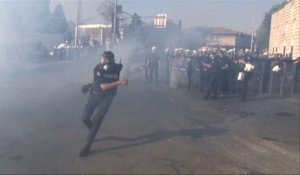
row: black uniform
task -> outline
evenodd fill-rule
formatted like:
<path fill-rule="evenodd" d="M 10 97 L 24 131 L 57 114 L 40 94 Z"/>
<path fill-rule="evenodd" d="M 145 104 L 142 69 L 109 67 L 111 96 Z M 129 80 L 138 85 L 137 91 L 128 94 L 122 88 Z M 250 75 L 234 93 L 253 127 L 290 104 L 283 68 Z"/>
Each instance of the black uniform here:
<path fill-rule="evenodd" d="M 166 82 L 168 86 L 170 83 L 170 75 L 171 69 L 172 65 L 171 67 L 172 63 L 172 60 L 174 56 L 170 53 L 167 53 L 166 56 L 165 60 L 166 58 L 166 63 L 165 67 L 166 71 L 166 79 L 167 81 Z"/>
<path fill-rule="evenodd" d="M 193 77 L 192 79 L 193 75 L 193 60 L 195 60 L 190 57 L 186 58 L 188 59 L 187 62 L 187 71 L 188 85 L 188 90 L 190 91 L 192 87 L 192 83 Z"/>
<path fill-rule="evenodd" d="M 234 77 L 234 74 L 233 76 L 231 71 L 232 67 L 232 63 L 230 59 L 224 55 L 222 55 L 221 58 L 220 62 L 222 69 L 220 70 L 221 72 L 220 77 L 219 90 L 217 90 L 221 93 L 232 92 L 232 87 L 233 83 L 232 81 Z"/>
<path fill-rule="evenodd" d="M 150 73 L 149 78 L 149 80 L 152 84 L 153 80 L 153 76 L 154 76 L 154 80 L 157 85 L 158 81 L 158 77 L 159 61 L 159 54 L 155 52 L 156 53 L 150 53 L 148 57 L 148 65 L 149 75 Z"/>
<path fill-rule="evenodd" d="M 240 101 L 244 102 L 245 101 L 246 101 L 248 93 L 249 80 L 252 78 L 253 74 L 253 72 L 251 71 L 245 71 L 244 68 L 245 70 L 245 65 L 242 65 L 240 68 L 240 72 L 244 73 L 244 77 L 240 81 Z M 245 60 L 250 63 L 250 59 Z"/>
<path fill-rule="evenodd" d="M 111 83 L 117 81 L 119 78 L 120 72 L 122 68 L 121 64 L 111 63 L 113 64 L 107 65 L 98 64 L 94 69 L 94 80 L 90 87 L 89 96 L 84 108 L 82 116 L 82 120 L 87 127 L 89 128 L 89 132 L 87 142 L 85 148 L 81 152 L 81 154 L 88 153 L 92 143 L 103 120 L 105 115 L 109 108 L 117 91 L 117 88 L 114 88 L 104 91 L 100 88 L 100 84 L 107 83 Z"/>
<path fill-rule="evenodd" d="M 294 60 L 295 71 L 294 78 L 294 82 L 293 93 L 299 93 L 300 91 L 300 57 L 298 57 L 297 60 Z"/>
<path fill-rule="evenodd" d="M 200 67 L 200 86 L 199 91 L 201 92 L 205 91 L 206 92 L 208 87 L 209 75 L 209 68 L 203 66 L 202 63 L 203 62 L 205 62 L 207 64 L 211 64 L 210 58 L 207 56 L 204 55 L 199 57 L 199 64 L 201 64 Z"/>
<path fill-rule="evenodd" d="M 219 58 L 215 58 L 212 60 L 211 69 L 210 67 L 208 86 L 206 93 L 204 97 L 204 99 L 208 100 L 212 94 L 214 99 L 218 97 L 218 91 L 220 79 L 221 73 L 221 66 Z"/>

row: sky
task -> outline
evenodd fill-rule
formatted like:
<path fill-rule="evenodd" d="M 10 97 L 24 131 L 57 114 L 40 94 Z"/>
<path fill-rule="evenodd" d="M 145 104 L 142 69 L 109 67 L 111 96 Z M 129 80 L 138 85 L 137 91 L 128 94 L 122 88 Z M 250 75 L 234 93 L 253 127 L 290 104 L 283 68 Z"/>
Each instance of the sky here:
<path fill-rule="evenodd" d="M 285 0 L 118 0 L 118 4 L 123 6 L 123 10 L 132 14 L 135 12 L 141 16 L 154 16 L 158 13 L 166 13 L 169 19 L 177 21 L 181 19 L 182 21 L 183 28 L 186 28 L 198 26 L 214 26 L 223 27 L 247 33 L 252 33 L 258 28 L 262 21 L 265 13 L 274 5 L 279 4 Z M 51 9 L 52 11 L 56 4 L 62 4 L 67 19 L 69 20 L 76 21 L 77 0 L 51 0 Z M 82 0 L 82 19 L 84 20 L 97 15 L 97 9 L 101 4 L 103 0 Z M 103 23 L 104 21 L 100 16 L 90 21 L 92 23 Z"/>

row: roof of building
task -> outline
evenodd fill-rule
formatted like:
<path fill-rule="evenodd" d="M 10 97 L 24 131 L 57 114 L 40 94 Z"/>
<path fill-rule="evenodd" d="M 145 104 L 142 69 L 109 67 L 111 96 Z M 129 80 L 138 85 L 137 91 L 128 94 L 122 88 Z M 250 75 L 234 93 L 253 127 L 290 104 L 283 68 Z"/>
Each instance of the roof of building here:
<path fill-rule="evenodd" d="M 103 28 L 110 28 L 111 26 L 112 25 L 98 24 L 85 24 L 83 25 L 79 25 L 79 28 L 84 29 L 88 29 Z"/>
<path fill-rule="evenodd" d="M 215 34 L 220 34 L 233 35 L 237 35 L 241 33 L 242 32 L 240 32 L 233 30 L 221 27 L 212 27 L 211 30 L 212 33 Z"/>

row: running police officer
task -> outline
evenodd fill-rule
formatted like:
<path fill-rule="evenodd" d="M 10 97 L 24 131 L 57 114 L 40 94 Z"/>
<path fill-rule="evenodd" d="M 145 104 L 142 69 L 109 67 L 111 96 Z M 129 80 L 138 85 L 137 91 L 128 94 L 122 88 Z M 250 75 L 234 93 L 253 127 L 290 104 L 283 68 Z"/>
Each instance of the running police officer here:
<path fill-rule="evenodd" d="M 116 64 L 114 58 L 113 52 L 109 51 L 105 51 L 101 57 L 100 62 L 94 69 L 94 78 L 93 83 L 86 85 L 82 87 L 82 92 L 85 93 L 89 92 L 89 96 L 84 108 L 82 116 L 82 120 L 85 125 L 89 128 L 88 138 L 86 144 L 79 154 L 80 157 L 84 157 L 88 155 L 90 151 L 91 146 L 102 122 L 112 102 L 115 95 L 116 95 L 117 87 L 120 85 L 125 85 L 129 82 L 126 80 L 119 80 L 119 76 L 122 68 L 122 64 Z"/>

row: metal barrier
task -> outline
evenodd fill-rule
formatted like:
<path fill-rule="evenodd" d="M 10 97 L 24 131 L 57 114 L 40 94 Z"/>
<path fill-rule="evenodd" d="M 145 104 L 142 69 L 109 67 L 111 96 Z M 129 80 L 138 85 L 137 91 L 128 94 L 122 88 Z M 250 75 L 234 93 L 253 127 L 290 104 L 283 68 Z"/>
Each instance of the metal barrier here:
<path fill-rule="evenodd" d="M 279 71 L 277 71 L 271 70 L 270 77 L 269 90 L 269 94 L 272 95 L 286 96 L 290 96 L 294 94 L 294 89 L 296 70 L 296 65 L 291 62 L 284 62 L 276 63 L 278 62 L 272 62 L 271 67 L 273 70 L 277 63 L 278 64 L 281 70 Z"/>

